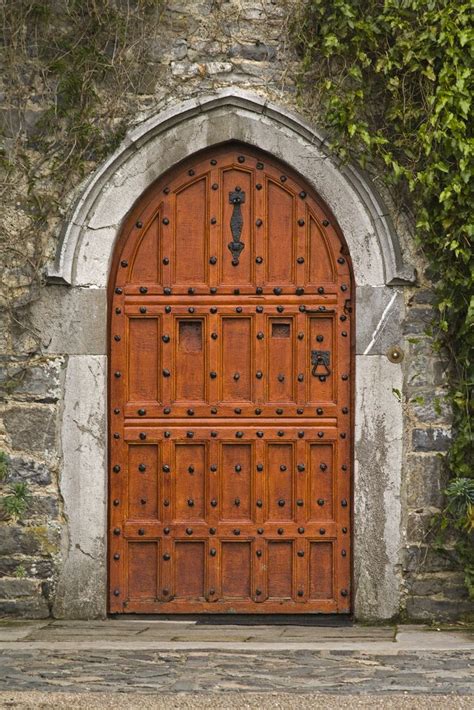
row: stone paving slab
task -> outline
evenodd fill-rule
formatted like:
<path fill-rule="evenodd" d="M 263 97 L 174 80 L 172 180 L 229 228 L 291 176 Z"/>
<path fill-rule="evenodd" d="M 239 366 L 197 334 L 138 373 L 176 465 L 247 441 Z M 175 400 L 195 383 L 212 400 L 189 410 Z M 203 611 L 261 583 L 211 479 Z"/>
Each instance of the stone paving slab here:
<path fill-rule="evenodd" d="M 41 691 L 0 693 L 0 708 L 9 708 L 25 710 L 43 710 L 47 708 L 63 708 L 75 710 L 228 710 L 238 708 L 242 710 L 349 710 L 364 710 L 368 709 L 385 710 L 472 710 L 472 698 L 462 696 L 397 694 L 349 695 L 306 694 L 272 693 L 267 694 L 247 693 L 204 694 L 194 695 L 185 694 L 127 695 L 116 693 L 94 693 L 42 692 Z"/>

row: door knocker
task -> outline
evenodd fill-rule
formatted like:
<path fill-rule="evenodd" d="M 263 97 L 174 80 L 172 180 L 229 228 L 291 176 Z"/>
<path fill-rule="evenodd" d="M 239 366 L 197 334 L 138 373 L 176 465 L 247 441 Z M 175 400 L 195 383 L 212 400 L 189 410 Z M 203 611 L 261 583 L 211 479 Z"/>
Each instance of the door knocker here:
<path fill-rule="evenodd" d="M 312 375 L 319 378 L 320 381 L 324 382 L 327 376 L 331 375 L 330 364 L 330 351 L 326 351 L 312 350 L 311 355 Z M 324 372 L 321 373 L 317 371 L 320 368 L 324 368 Z"/>

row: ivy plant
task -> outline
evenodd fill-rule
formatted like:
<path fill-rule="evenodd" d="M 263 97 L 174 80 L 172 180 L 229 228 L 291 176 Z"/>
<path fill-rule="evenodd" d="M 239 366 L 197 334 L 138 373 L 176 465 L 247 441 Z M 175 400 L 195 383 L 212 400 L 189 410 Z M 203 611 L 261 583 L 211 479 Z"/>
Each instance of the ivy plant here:
<path fill-rule="evenodd" d="M 474 279 L 472 164 L 473 146 L 471 104 L 472 89 L 473 19 L 471 2 L 450 0 L 306 0 L 294 25 L 294 33 L 301 55 L 300 91 L 306 103 L 317 108 L 337 152 L 342 158 L 357 161 L 373 175 L 414 214 L 418 244 L 428 264 L 427 275 L 436 293 L 435 316 L 431 332 L 438 347 L 444 347 L 449 354 L 450 398 L 454 419 L 454 435 L 447 459 L 452 480 L 447 489 L 447 502 L 442 526 L 456 530 L 458 551 L 463 561 L 467 585 L 474 597 L 474 555 L 472 541 L 472 497 L 474 473 L 474 458 L 472 424 L 474 367 Z"/>

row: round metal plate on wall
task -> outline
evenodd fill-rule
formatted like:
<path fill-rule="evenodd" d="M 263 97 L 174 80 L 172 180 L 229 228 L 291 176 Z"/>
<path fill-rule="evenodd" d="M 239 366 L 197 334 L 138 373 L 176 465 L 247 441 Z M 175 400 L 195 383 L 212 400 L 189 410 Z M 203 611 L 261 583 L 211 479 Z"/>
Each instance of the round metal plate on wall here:
<path fill-rule="evenodd" d="M 402 349 L 397 346 L 391 346 L 387 352 L 387 357 L 389 361 L 396 364 L 401 362 L 404 358 L 404 353 Z"/>

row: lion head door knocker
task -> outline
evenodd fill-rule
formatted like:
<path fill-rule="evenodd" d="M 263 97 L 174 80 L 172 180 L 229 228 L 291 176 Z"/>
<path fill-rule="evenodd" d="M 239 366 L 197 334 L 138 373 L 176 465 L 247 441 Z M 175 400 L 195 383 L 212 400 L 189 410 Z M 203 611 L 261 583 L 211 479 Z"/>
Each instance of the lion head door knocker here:
<path fill-rule="evenodd" d="M 238 185 L 233 192 L 229 192 L 229 201 L 233 206 L 233 210 L 230 221 L 230 225 L 232 236 L 232 241 L 227 245 L 232 255 L 232 265 L 236 267 L 239 263 L 240 254 L 245 247 L 244 243 L 240 241 L 243 225 L 243 218 L 241 210 L 241 206 L 245 201 L 245 194 Z"/>

